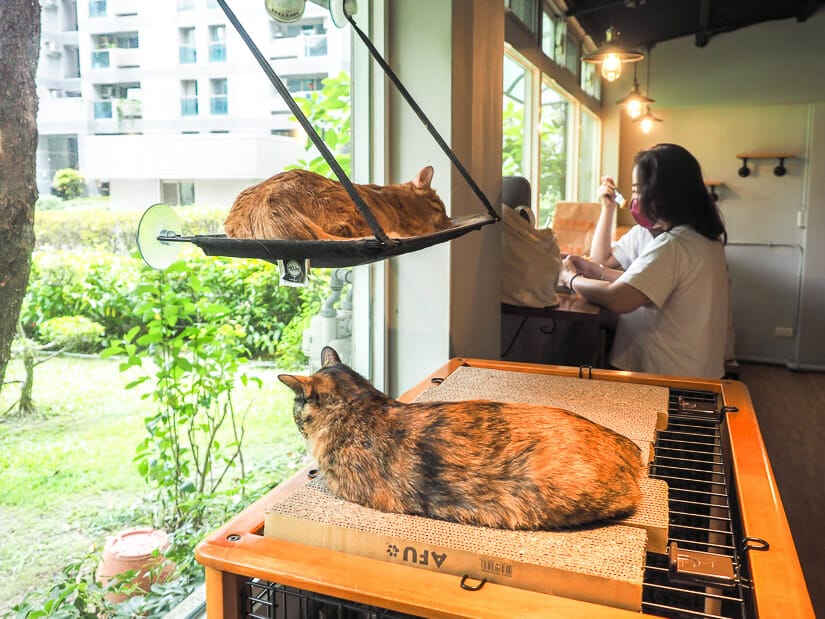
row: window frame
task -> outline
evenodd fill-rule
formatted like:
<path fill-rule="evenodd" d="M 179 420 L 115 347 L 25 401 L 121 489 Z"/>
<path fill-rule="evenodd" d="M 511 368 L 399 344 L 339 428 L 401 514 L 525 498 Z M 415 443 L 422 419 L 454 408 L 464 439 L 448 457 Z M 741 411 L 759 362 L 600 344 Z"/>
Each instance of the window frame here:
<path fill-rule="evenodd" d="M 588 149 L 582 147 L 582 115 L 586 114 L 597 122 L 594 136 L 596 143 L 591 145 L 593 154 L 590 162 L 594 169 L 585 172 L 599 178 L 601 173 L 603 117 L 600 100 L 583 88 L 586 80 L 592 84 L 592 77 L 581 69 L 582 64 L 579 57 L 579 70 L 574 74 L 570 69 L 546 54 L 543 50 L 544 40 L 542 30 L 546 19 L 554 19 L 554 32 L 558 33 L 560 16 L 552 11 L 548 3 L 544 2 L 539 4 L 541 13 L 537 16 L 539 27 L 537 32 L 531 32 L 517 16 L 508 10 L 505 19 L 505 57 L 533 73 L 532 103 L 525 103 L 525 113 L 531 109 L 529 118 L 525 117 L 524 134 L 525 153 L 529 146 L 532 163 L 523 165 L 523 174 L 530 182 L 532 194 L 532 207 L 539 225 L 549 225 L 553 215 L 542 212 L 540 197 L 542 192 L 541 181 L 541 138 L 539 133 L 541 125 L 541 96 L 544 88 L 550 88 L 570 102 L 572 109 L 569 115 L 569 133 L 573 139 L 566 144 L 566 175 L 563 201 L 592 201 L 595 186 L 589 194 L 581 187 L 580 178 L 583 168 L 582 156 Z M 564 48 L 568 48 L 567 39 L 574 34 L 567 24 L 564 28 Z M 558 51 L 558 40 L 554 35 L 554 51 Z M 581 37 L 576 38 L 581 56 Z"/>

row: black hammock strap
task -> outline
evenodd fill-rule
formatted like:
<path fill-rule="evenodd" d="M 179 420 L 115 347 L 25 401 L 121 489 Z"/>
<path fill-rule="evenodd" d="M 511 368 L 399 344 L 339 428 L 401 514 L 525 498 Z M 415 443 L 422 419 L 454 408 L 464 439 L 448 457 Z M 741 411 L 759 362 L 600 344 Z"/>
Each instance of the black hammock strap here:
<path fill-rule="evenodd" d="M 414 99 L 368 37 L 357 25 L 352 17 L 345 12 L 346 17 L 373 57 L 418 117 L 442 150 L 447 156 L 485 207 L 489 215 L 496 220 L 500 218 L 485 195 L 456 155 L 437 130 L 421 108 Z"/>
<path fill-rule="evenodd" d="M 390 239 L 384 231 L 348 176 L 294 99 L 291 94 L 238 19 L 225 0 L 216 0 L 265 73 L 320 153 L 337 177 L 372 230 L 377 240 L 384 245 L 398 243 L 398 239 Z M 500 218 L 483 192 L 403 84 L 366 35 L 357 25 L 349 14 L 345 13 L 348 20 L 375 60 L 409 105 L 485 207 L 491 218 L 497 222 Z"/>

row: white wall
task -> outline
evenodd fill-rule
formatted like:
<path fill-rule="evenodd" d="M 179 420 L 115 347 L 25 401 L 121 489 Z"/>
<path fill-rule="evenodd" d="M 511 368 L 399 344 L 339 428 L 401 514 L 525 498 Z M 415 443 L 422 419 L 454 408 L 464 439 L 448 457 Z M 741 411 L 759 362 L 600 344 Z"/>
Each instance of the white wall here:
<path fill-rule="evenodd" d="M 389 15 L 388 28 L 392 45 L 388 55 L 392 66 L 442 136 L 449 143 L 492 202 L 499 200 L 501 166 L 500 133 L 501 70 L 503 43 L 503 16 L 499 0 L 420 1 L 384 3 Z M 498 357 L 500 285 L 498 265 L 499 241 L 497 226 L 488 226 L 456 240 L 390 260 L 388 264 L 387 346 L 388 392 L 396 395 L 411 387 L 453 356 Z M 432 164 L 436 170 L 433 184 L 453 215 L 485 212 L 483 207 L 468 191 L 465 184 L 417 117 L 391 88 L 387 136 L 383 138 L 390 148 L 389 156 L 390 182 L 410 179 L 423 165 Z M 453 44 L 460 18 L 461 42 Z"/>
<path fill-rule="evenodd" d="M 609 130 L 620 136 L 618 150 L 620 188 L 629 192 L 633 154 L 657 142 L 682 143 L 699 158 L 706 180 L 723 181 L 719 204 L 726 221 L 731 242 L 727 252 L 733 282 L 737 357 L 803 366 L 825 367 L 825 328 L 814 307 L 825 307 L 825 286 L 819 265 L 825 264 L 825 196 L 822 179 L 825 175 L 825 159 L 820 155 L 825 147 L 825 86 L 820 65 L 825 58 L 825 14 L 820 13 L 805 23 L 788 20 L 767 23 L 714 37 L 705 48 L 697 48 L 691 36 L 655 46 L 651 59 L 650 96 L 657 100 L 652 111 L 664 120 L 646 137 L 627 119 L 611 124 Z M 751 176 L 739 178 L 737 153 L 789 152 L 798 156 L 785 162 L 788 172 L 783 178 L 772 175 L 776 160 L 750 161 Z M 629 91 L 630 83 L 626 78 L 606 89 L 605 101 L 613 101 Z M 776 329 L 791 329 L 792 337 L 776 336 Z M 606 153 L 605 161 L 614 161 L 615 151 Z M 643 62 L 639 74 L 647 74 Z"/>

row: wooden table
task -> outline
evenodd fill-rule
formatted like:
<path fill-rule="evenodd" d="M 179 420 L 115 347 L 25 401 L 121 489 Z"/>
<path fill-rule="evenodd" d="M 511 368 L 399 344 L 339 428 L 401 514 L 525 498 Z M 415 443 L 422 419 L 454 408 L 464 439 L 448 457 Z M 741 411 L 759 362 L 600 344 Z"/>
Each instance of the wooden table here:
<path fill-rule="evenodd" d="M 476 592 L 460 589 L 456 578 L 448 575 L 282 541 L 262 536 L 266 509 L 278 495 L 304 483 L 305 471 L 279 486 L 206 538 L 196 549 L 196 559 L 205 566 L 208 617 L 212 619 L 240 617 L 239 600 L 244 580 L 255 578 L 384 609 L 426 617 L 475 617 L 492 618 L 537 617 L 614 619 L 649 616 L 632 612 L 489 583 Z M 736 409 L 726 415 L 723 429 L 731 444 L 731 473 L 736 484 L 743 536 L 759 537 L 771 543 L 768 552 L 751 552 L 749 558 L 755 613 L 760 617 L 815 617 L 788 524 L 746 387 L 737 381 L 692 379 L 596 369 L 590 373 L 593 379 L 656 385 L 718 394 L 725 405 Z M 400 398 L 409 402 L 435 381 L 442 380 L 461 366 L 576 377 L 578 368 L 454 358 Z"/>
<path fill-rule="evenodd" d="M 581 295 L 559 292 L 557 305 L 544 308 L 536 308 L 502 304 L 501 311 L 501 358 L 506 361 L 556 364 L 560 365 L 606 367 L 607 332 L 615 322 L 614 315 L 587 301 Z"/>

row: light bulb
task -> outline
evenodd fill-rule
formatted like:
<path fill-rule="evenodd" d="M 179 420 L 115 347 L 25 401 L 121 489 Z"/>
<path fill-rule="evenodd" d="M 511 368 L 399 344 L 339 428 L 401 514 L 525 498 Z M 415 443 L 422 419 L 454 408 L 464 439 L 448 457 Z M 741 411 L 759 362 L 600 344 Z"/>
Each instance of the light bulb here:
<path fill-rule="evenodd" d="M 653 125 L 653 121 L 650 117 L 646 117 L 641 120 L 641 129 L 644 134 L 649 134 L 652 129 Z"/>
<path fill-rule="evenodd" d="M 604 58 L 602 63 L 601 74 L 603 78 L 610 82 L 615 81 L 621 74 L 621 61 L 619 55 L 614 53 L 609 53 Z"/>
<path fill-rule="evenodd" d="M 643 104 L 640 98 L 636 97 L 631 97 L 626 103 L 626 109 L 627 113 L 630 118 L 635 120 L 641 116 L 643 111 Z"/>

